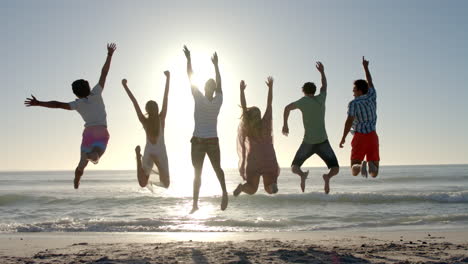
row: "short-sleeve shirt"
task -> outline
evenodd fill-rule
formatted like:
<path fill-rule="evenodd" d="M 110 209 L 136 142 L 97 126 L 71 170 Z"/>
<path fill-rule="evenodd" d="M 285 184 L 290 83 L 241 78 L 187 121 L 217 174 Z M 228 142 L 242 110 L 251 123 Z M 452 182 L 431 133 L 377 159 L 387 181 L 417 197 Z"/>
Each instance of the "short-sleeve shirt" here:
<path fill-rule="evenodd" d="M 69 103 L 71 110 L 76 110 L 81 116 L 85 122 L 85 127 L 98 126 L 107 126 L 105 106 L 103 101 L 102 94 L 103 88 L 98 84 L 91 90 L 90 95 L 85 98 L 79 98 L 74 101 Z"/>
<path fill-rule="evenodd" d="M 196 87 L 192 87 L 192 94 L 194 98 L 195 104 L 194 118 L 195 122 L 195 128 L 193 134 L 194 137 L 205 138 L 212 138 L 217 137 L 217 118 L 223 101 L 223 97 L 222 93 L 217 93 L 211 101 L 202 94 Z"/>
<path fill-rule="evenodd" d="M 376 130 L 377 114 L 376 115 L 377 110 L 376 97 L 377 99 L 376 91 L 374 87 L 369 87 L 368 93 L 357 97 L 349 103 L 348 108 L 348 116 L 352 116 L 355 117 L 352 127 L 352 132 L 362 133 L 366 134 Z"/>
<path fill-rule="evenodd" d="M 321 92 L 319 95 L 311 97 L 305 96 L 300 99 L 293 104 L 302 111 L 302 115 L 303 123 L 305 131 L 303 142 L 310 144 L 316 144 L 324 142 L 328 139 L 325 127 L 325 110 L 326 92 Z"/>

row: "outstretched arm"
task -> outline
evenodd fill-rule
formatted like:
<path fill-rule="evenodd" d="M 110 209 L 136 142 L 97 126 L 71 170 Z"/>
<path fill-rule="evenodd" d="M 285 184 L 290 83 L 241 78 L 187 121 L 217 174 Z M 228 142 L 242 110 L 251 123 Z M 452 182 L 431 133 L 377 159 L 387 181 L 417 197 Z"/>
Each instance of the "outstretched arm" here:
<path fill-rule="evenodd" d="M 288 122 L 289 115 L 291 110 L 297 109 L 297 107 L 294 103 L 290 103 L 292 104 L 287 105 L 284 110 L 284 118 L 283 127 L 282 131 L 283 135 L 288 136 L 289 133 Z"/>
<path fill-rule="evenodd" d="M 345 140 L 347 136 L 350 131 L 354 120 L 354 116 L 348 116 L 347 121 L 346 119 L 345 124 L 342 138 L 340 144 L 340 148 L 343 148 L 343 144 L 345 143 Z"/>
<path fill-rule="evenodd" d="M 266 112 L 271 111 L 272 109 L 273 91 L 272 92 L 273 87 L 273 83 L 274 81 L 273 77 L 269 76 L 267 79 L 267 81 L 265 82 L 268 87 L 268 91 L 267 104 Z"/>
<path fill-rule="evenodd" d="M 214 65 L 216 74 L 216 85 L 217 83 L 216 90 L 216 94 L 221 93 L 222 93 L 221 77 L 219 69 L 218 60 L 218 56 L 216 52 L 215 52 L 212 58 L 212 61 Z"/>
<path fill-rule="evenodd" d="M 25 106 L 29 107 L 32 106 L 38 106 L 50 108 L 54 108 L 67 110 L 71 110 L 70 104 L 56 101 L 51 101 L 45 102 L 37 100 L 32 94 L 31 97 L 32 98 L 27 98 L 24 102 Z"/>
<path fill-rule="evenodd" d="M 320 62 L 316 62 L 316 67 L 318 71 L 319 71 L 321 75 L 321 79 L 322 85 L 320 91 L 320 93 L 328 91 L 327 90 L 327 80 L 325 75 L 324 68 L 323 64 Z"/>
<path fill-rule="evenodd" d="M 132 102 L 138 117 L 138 118 L 142 124 L 145 120 L 145 118 L 141 110 L 137 101 L 134 96 L 130 90 L 127 85 L 127 81 L 128 80 L 124 79 L 122 80 L 122 84 L 127 94 Z"/>
<path fill-rule="evenodd" d="M 240 83 L 240 96 L 241 106 L 244 113 L 247 109 L 245 94 L 246 85 L 243 79 Z"/>
<path fill-rule="evenodd" d="M 113 53 L 116 49 L 116 44 L 114 43 L 110 43 L 112 44 L 107 44 L 107 51 L 108 51 L 106 60 L 103 67 L 101 71 L 101 75 L 98 83 L 102 88 L 103 90 L 105 85 L 107 75 L 109 71 Z"/>
<path fill-rule="evenodd" d="M 369 62 L 367 59 L 366 61 L 363 55 L 362 59 L 362 63 L 365 71 L 367 82 L 368 82 L 369 88 L 374 88 L 374 87 L 371 75 L 369 69 Z"/>
<path fill-rule="evenodd" d="M 192 67 L 191 58 L 190 50 L 186 47 L 188 46 L 184 45 L 183 51 L 186 57 L 187 61 L 187 73 L 190 83 L 192 80 L 193 71 Z"/>
<path fill-rule="evenodd" d="M 165 120 L 167 112 L 168 102 L 168 97 L 170 82 L 170 73 L 169 71 L 165 71 L 164 73 L 166 77 L 166 81 L 165 88 L 164 96 L 162 108 L 160 112 L 160 118 L 161 120 Z"/>

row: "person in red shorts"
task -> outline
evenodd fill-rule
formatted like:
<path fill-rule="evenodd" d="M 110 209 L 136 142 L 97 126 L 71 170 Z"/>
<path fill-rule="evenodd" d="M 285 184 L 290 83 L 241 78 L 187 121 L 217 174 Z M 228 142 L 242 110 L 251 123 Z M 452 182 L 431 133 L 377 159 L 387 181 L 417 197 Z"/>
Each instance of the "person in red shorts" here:
<path fill-rule="evenodd" d="M 354 83 L 353 93 L 355 98 L 348 104 L 348 117 L 345 123 L 344 130 L 340 146 L 341 149 L 350 130 L 354 135 L 353 139 L 351 143 L 352 148 L 351 153 L 351 167 L 352 175 L 357 176 L 360 172 L 363 177 L 367 177 L 368 172 L 374 179 L 378 174 L 380 157 L 379 154 L 379 139 L 376 130 L 377 113 L 376 92 L 369 69 L 369 62 L 363 56 L 362 61 L 367 80 L 356 80 Z M 367 161 L 363 161 L 365 157 Z"/>

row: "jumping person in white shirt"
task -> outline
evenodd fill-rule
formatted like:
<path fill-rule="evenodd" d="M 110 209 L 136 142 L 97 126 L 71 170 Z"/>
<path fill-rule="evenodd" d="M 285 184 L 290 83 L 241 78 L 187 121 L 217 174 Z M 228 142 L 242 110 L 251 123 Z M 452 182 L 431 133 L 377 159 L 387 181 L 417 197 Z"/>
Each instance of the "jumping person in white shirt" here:
<path fill-rule="evenodd" d="M 195 176 L 193 188 L 193 206 L 191 212 L 192 213 L 198 210 L 198 201 L 201 182 L 201 176 L 204 158 L 207 153 L 219 181 L 223 192 L 221 206 L 221 210 L 226 210 L 228 203 L 228 198 L 225 181 L 225 177 L 220 162 L 220 155 L 219 142 L 217 134 L 217 119 L 223 99 L 221 84 L 221 78 L 218 65 L 218 56 L 215 52 L 212 59 L 216 74 L 216 81 L 210 78 L 205 85 L 205 94 L 204 96 L 193 83 L 191 78 L 193 73 L 191 62 L 190 52 L 185 45 L 183 50 L 187 60 L 187 72 L 191 85 L 191 90 L 195 103 L 195 111 L 194 115 L 195 123 L 195 127 L 191 141 L 191 157 L 195 172 Z"/>
<path fill-rule="evenodd" d="M 68 110 L 76 110 L 82 117 L 85 122 L 85 128 L 83 132 L 82 139 L 80 160 L 78 165 L 75 170 L 74 188 L 78 189 L 81 177 L 89 161 L 97 164 L 100 158 L 104 154 L 110 136 L 107 130 L 106 112 L 102 94 L 105 84 L 107 75 L 110 67 L 112 56 L 116 48 L 116 44 L 112 43 L 107 45 L 107 57 L 104 65 L 101 71 L 101 75 L 98 84 L 91 90 L 88 81 L 81 79 L 77 80 L 72 83 L 72 89 L 74 94 L 79 98 L 74 101 L 69 103 L 54 101 L 39 101 L 32 95 L 23 103 L 27 106 L 38 106 L 50 108 L 56 108 Z"/>

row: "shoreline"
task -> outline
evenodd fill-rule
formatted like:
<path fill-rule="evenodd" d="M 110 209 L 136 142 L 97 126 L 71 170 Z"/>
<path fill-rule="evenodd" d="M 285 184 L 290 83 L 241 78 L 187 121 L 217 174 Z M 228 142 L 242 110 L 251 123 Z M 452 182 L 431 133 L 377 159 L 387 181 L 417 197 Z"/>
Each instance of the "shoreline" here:
<path fill-rule="evenodd" d="M 436 231 L 403 231 L 327 231 L 258 233 L 258 232 L 184 232 L 138 233 L 8 233 L 0 234 L 0 263 L 25 263 L 40 259 L 42 263 L 67 263 L 73 259 L 77 261 L 94 262 L 101 259 L 105 263 L 141 263 L 132 257 L 150 262 L 156 260 L 171 263 L 217 263 L 229 262 L 236 263 L 264 262 L 277 263 L 299 262 L 310 263 L 328 263 L 334 257 L 342 263 L 393 263 L 403 261 L 411 263 L 437 261 L 444 261 L 448 263 L 468 263 L 468 230 Z M 228 252 L 238 252 L 232 255 Z"/>

